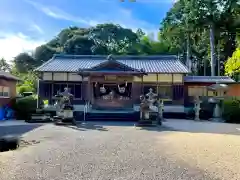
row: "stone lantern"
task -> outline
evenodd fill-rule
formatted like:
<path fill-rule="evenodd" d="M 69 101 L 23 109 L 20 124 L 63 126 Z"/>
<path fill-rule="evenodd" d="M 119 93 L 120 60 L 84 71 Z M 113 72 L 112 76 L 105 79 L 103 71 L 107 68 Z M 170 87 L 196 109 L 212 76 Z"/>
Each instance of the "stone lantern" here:
<path fill-rule="evenodd" d="M 200 121 L 200 117 L 201 103 L 203 101 L 201 101 L 199 96 L 196 96 L 195 98 L 194 109 L 195 115 L 195 119 L 193 120 Z"/>
<path fill-rule="evenodd" d="M 154 114 L 155 111 L 156 113 L 155 108 L 157 111 L 157 107 L 154 106 L 154 104 L 157 100 L 157 94 L 153 93 L 153 91 L 151 87 L 146 95 L 141 95 L 140 98 L 141 103 L 140 104 L 140 122 L 139 120 L 138 125 L 142 125 L 146 126 L 151 125 L 149 126 L 153 125 L 153 120 L 151 115 L 150 117 L 150 114 Z"/>
<path fill-rule="evenodd" d="M 215 107 L 213 113 L 213 120 L 216 121 L 222 121 L 222 111 L 220 106 L 222 99 L 223 101 L 226 95 L 226 93 L 228 89 L 228 85 L 224 84 L 217 83 L 215 84 L 214 84 L 208 87 L 208 89 L 214 93 L 214 97 L 209 100 L 209 102 L 214 103 L 215 105 Z"/>

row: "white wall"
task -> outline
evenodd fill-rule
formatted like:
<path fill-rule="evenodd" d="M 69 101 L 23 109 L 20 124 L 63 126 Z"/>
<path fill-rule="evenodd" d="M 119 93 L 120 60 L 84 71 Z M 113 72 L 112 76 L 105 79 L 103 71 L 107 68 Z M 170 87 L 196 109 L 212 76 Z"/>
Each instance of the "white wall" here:
<path fill-rule="evenodd" d="M 82 77 L 76 73 L 54 73 L 44 72 L 43 75 L 43 80 L 54 81 L 82 81 Z M 88 79 L 89 78 L 84 78 L 84 81 L 87 81 Z"/>

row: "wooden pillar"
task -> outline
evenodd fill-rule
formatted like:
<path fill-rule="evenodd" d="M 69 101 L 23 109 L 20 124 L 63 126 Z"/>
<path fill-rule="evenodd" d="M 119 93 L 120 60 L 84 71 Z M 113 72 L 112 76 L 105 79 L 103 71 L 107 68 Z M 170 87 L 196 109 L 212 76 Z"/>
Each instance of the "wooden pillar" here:
<path fill-rule="evenodd" d="M 143 95 L 144 94 L 143 83 L 143 75 L 141 75 L 141 94 Z"/>
<path fill-rule="evenodd" d="M 157 93 L 159 96 L 159 78 L 158 74 L 156 74 L 157 78 Z"/>
<path fill-rule="evenodd" d="M 67 71 L 67 78 L 66 79 L 67 83 L 67 87 L 68 87 L 69 79 L 69 73 Z"/>
<path fill-rule="evenodd" d="M 88 93 L 88 100 L 91 104 L 91 91 L 92 93 L 91 89 L 91 85 L 90 76 L 88 76 L 88 85 L 87 89 Z"/>
<path fill-rule="evenodd" d="M 40 81 L 38 77 L 37 84 L 37 110 L 39 108 L 40 104 L 40 92 L 39 94 L 40 88 L 39 90 L 40 86 Z"/>
<path fill-rule="evenodd" d="M 51 73 L 52 78 L 51 76 L 52 84 L 50 87 L 51 87 L 51 93 L 49 93 L 49 97 L 50 95 L 49 99 L 49 103 L 52 104 L 54 103 L 52 97 L 53 99 L 54 94 L 55 96 L 54 91 L 54 75 L 55 74 Z"/>
<path fill-rule="evenodd" d="M 83 76 L 81 76 L 81 100 L 85 100 L 83 99 L 84 91 L 84 85 Z"/>
<path fill-rule="evenodd" d="M 171 73 L 172 77 L 171 80 L 172 78 L 171 82 L 171 86 L 172 92 L 171 96 L 172 102 L 173 100 L 174 88 L 173 89 L 174 79 L 173 72 L 172 75 Z"/>

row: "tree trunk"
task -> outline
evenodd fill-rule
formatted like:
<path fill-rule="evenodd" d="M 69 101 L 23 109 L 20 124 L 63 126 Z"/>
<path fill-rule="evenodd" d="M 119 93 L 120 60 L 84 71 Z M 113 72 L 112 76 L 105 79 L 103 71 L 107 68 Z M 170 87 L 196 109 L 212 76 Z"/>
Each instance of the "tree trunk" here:
<path fill-rule="evenodd" d="M 215 76 L 216 72 L 215 74 L 215 41 L 214 36 L 215 36 L 214 32 L 214 28 L 212 24 L 210 26 L 210 39 L 211 55 L 211 76 Z"/>
<path fill-rule="evenodd" d="M 187 35 L 187 51 L 186 60 L 186 64 L 189 70 L 192 71 L 192 63 L 190 57 L 190 38 L 188 33 Z"/>
<path fill-rule="evenodd" d="M 218 76 L 222 75 L 221 74 L 221 64 L 220 63 L 221 59 L 220 52 L 221 54 L 220 49 L 220 42 L 219 40 L 217 45 L 218 49 L 218 53 L 217 51 L 218 55 L 217 61 L 218 67 L 217 65 L 218 69 Z"/>
<path fill-rule="evenodd" d="M 207 74 L 207 60 L 208 59 L 204 58 L 204 76 L 208 75 Z"/>

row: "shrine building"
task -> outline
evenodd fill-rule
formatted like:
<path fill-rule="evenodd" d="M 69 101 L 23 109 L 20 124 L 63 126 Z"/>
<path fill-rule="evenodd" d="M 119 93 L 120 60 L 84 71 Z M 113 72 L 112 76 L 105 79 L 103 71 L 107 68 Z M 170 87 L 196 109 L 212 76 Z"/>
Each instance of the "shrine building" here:
<path fill-rule="evenodd" d="M 177 56 L 172 55 L 158 56 L 120 56 L 86 55 L 65 55 L 59 54 L 53 56 L 51 59 L 36 69 L 36 71 L 40 73 L 39 88 L 39 95 L 42 99 L 52 101 L 52 97 L 57 94 L 58 91 L 63 91 L 66 86 L 74 96 L 73 102 L 75 105 L 90 102 L 94 108 L 122 108 L 131 107 L 135 104 L 139 104 L 140 100 L 139 99 L 140 95 L 148 93 L 150 88 L 167 102 L 177 105 L 183 105 L 184 99 L 184 76 L 189 73 L 188 69 L 182 62 L 178 60 Z"/>

